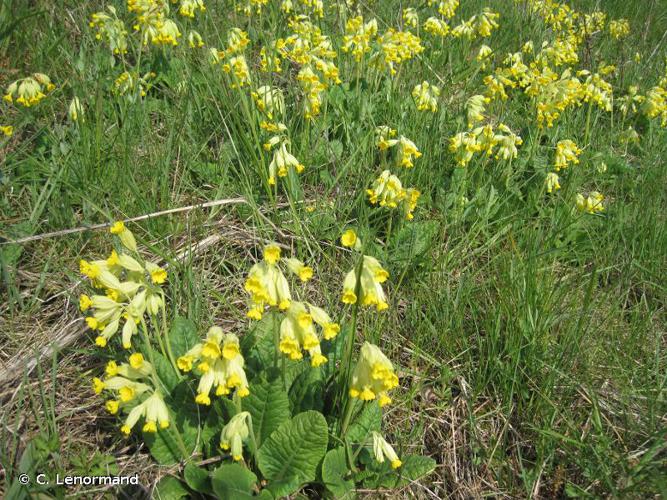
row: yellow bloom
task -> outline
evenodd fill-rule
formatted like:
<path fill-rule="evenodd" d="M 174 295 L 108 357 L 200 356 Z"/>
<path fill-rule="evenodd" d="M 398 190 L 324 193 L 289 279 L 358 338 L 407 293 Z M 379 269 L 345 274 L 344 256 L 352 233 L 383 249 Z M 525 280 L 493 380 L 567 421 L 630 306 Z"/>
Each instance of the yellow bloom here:
<path fill-rule="evenodd" d="M 358 238 L 356 232 L 352 229 L 347 229 L 341 237 L 341 242 L 344 247 L 352 248 L 356 246 Z"/>
<path fill-rule="evenodd" d="M 572 140 L 563 140 L 558 142 L 556 146 L 555 167 L 556 173 L 562 169 L 567 168 L 570 163 L 575 164 L 579 164 L 579 159 L 578 157 L 582 151 Z"/>
<path fill-rule="evenodd" d="M 604 211 L 604 203 L 603 205 L 604 196 L 600 193 L 596 191 L 592 191 L 586 198 L 581 194 L 577 194 L 576 201 L 576 206 L 580 211 L 588 213 L 593 214 Z"/>
<path fill-rule="evenodd" d="M 365 341 L 362 347 L 359 359 L 353 372 L 349 394 L 353 398 L 357 398 L 363 401 L 369 401 L 378 398 L 380 406 L 384 406 L 392 401 L 386 393 L 398 386 L 398 378 L 390 361 L 381 351 L 378 347 Z"/>
<path fill-rule="evenodd" d="M 243 457 L 243 442 L 248 439 L 249 433 L 248 421 L 250 414 L 247 412 L 240 412 L 233 416 L 227 424 L 222 429 L 220 440 L 220 447 L 225 451 L 229 450 L 234 460 L 239 462 Z"/>
<path fill-rule="evenodd" d="M 71 121 L 78 121 L 80 117 L 82 122 L 85 120 L 83 114 L 84 110 L 82 105 L 78 97 L 74 97 L 70 103 L 68 110 L 68 116 Z"/>
<path fill-rule="evenodd" d="M 374 456 L 378 463 L 384 463 L 386 457 L 390 462 L 392 469 L 399 468 L 402 464 L 402 463 L 392 446 L 384 439 L 380 433 L 374 431 L 372 432 L 373 450 Z"/>
<path fill-rule="evenodd" d="M 311 359 L 311 364 L 314 368 L 326 362 L 327 358 L 321 354 L 320 341 L 315 324 L 321 327 L 326 338 L 330 339 L 336 336 L 340 327 L 332 321 L 325 311 L 310 304 L 293 301 L 280 325 L 280 337 L 279 350 L 293 360 L 303 359 L 303 352 L 309 352 Z"/>
<path fill-rule="evenodd" d="M 559 176 L 553 172 L 549 172 L 546 177 L 545 182 L 547 193 L 551 194 L 553 192 L 561 188 L 559 181 Z"/>
<path fill-rule="evenodd" d="M 12 126 L 6 125 L 8 126 L 0 126 L 0 132 L 1 132 L 7 137 L 11 137 L 13 134 L 14 129 L 13 126 Z"/>
<path fill-rule="evenodd" d="M 241 398 L 249 394 L 248 383 L 244 368 L 244 359 L 240 351 L 239 338 L 233 334 L 225 334 L 220 327 L 211 327 L 208 331 L 204 342 L 198 343 L 177 360 L 177 367 L 184 372 L 190 372 L 196 365 L 196 372 L 200 377 L 197 393 L 195 400 L 198 404 L 210 405 L 211 401 L 209 395 L 212 389 L 216 388 L 215 394 L 219 396 L 229 394 L 233 388 Z"/>
<path fill-rule="evenodd" d="M 119 238 L 123 246 L 131 251 L 136 252 L 137 250 L 137 246 L 136 241 L 132 232 L 128 229 L 127 229 L 122 221 L 117 221 L 111 226 L 110 230 L 111 234 L 117 235 Z"/>
<path fill-rule="evenodd" d="M 299 277 L 302 282 L 306 282 L 313 277 L 313 270 L 311 267 L 307 266 L 301 261 L 295 258 L 286 258 L 285 261 L 289 270 L 294 274 Z"/>
<path fill-rule="evenodd" d="M 429 82 L 425 81 L 420 84 L 416 85 L 412 91 L 412 95 L 419 111 L 425 111 L 429 110 L 434 113 L 438 110 L 437 99 L 440 95 L 440 91 L 439 87 L 432 85 Z"/>
<path fill-rule="evenodd" d="M 30 76 L 22 79 L 16 80 L 7 87 L 3 98 L 6 102 L 11 103 L 15 102 L 25 107 L 30 107 L 35 105 L 45 98 L 47 93 L 53 90 L 55 87 L 47 75 L 40 73 L 35 73 Z"/>
<path fill-rule="evenodd" d="M 376 259 L 370 256 L 364 256 L 363 261 L 360 284 L 360 290 L 361 298 L 356 295 L 357 283 L 356 268 L 349 271 L 344 280 L 343 285 L 343 292 L 341 298 L 342 302 L 349 304 L 355 304 L 359 298 L 363 306 L 375 306 L 378 312 L 384 310 L 389 307 L 381 284 L 386 281 L 389 275 Z"/>

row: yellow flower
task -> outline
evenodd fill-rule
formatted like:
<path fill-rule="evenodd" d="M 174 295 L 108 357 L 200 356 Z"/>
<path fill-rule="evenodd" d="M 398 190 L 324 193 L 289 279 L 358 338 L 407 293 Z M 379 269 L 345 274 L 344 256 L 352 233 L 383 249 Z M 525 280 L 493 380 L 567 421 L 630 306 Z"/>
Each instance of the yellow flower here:
<path fill-rule="evenodd" d="M 179 8 L 179 14 L 185 17 L 195 18 L 195 12 L 198 8 L 203 13 L 206 9 L 203 0 L 181 0 Z"/>
<path fill-rule="evenodd" d="M 437 99 L 440 94 L 440 90 L 438 86 L 432 85 L 426 81 L 425 81 L 420 84 L 416 85 L 412 91 L 412 95 L 419 111 L 425 111 L 429 110 L 434 113 L 438 110 Z"/>
<path fill-rule="evenodd" d="M 286 258 L 285 261 L 289 270 L 294 274 L 299 277 L 302 282 L 306 282 L 313 277 L 313 270 L 311 267 L 307 266 L 301 261 L 295 258 Z"/>
<path fill-rule="evenodd" d="M 347 229 L 341 237 L 341 242 L 344 247 L 352 248 L 356 246 L 358 239 L 356 232 L 352 229 Z"/>
<path fill-rule="evenodd" d="M 361 297 L 356 296 L 357 283 L 356 268 L 349 271 L 344 280 L 343 285 L 343 292 L 341 298 L 342 302 L 349 304 L 355 304 L 359 298 L 363 306 L 375 306 L 378 312 L 385 310 L 389 307 L 381 284 L 387 280 L 389 274 L 376 259 L 370 256 L 364 256 L 363 261 L 360 284 L 360 289 Z"/>
<path fill-rule="evenodd" d="M 572 140 L 563 140 L 558 142 L 556 146 L 555 167 L 556 173 L 562 169 L 567 168 L 570 163 L 575 164 L 579 164 L 579 159 L 578 157 L 582 151 Z"/>
<path fill-rule="evenodd" d="M 561 188 L 559 181 L 559 176 L 553 172 L 549 172 L 546 177 L 545 182 L 547 193 L 551 194 L 553 192 Z"/>
<path fill-rule="evenodd" d="M 311 364 L 314 368 L 326 362 L 327 358 L 321 354 L 320 341 L 315 325 L 316 324 L 322 328 L 324 337 L 330 339 L 336 336 L 340 328 L 337 324 L 333 323 L 325 311 L 310 304 L 293 301 L 281 323 L 279 349 L 292 360 L 298 360 L 303 358 L 303 352 L 309 352 L 311 359 Z"/>
<path fill-rule="evenodd" d="M 576 205 L 579 210 L 586 213 L 593 214 L 604 211 L 604 206 L 603 204 L 604 196 L 600 193 L 596 191 L 592 191 L 586 198 L 581 194 L 577 194 L 576 201 Z"/>
<path fill-rule="evenodd" d="M 249 434 L 248 420 L 250 415 L 248 412 L 240 412 L 233 416 L 227 424 L 222 429 L 220 440 L 220 447 L 225 451 L 230 450 L 233 460 L 238 461 L 243 458 L 243 442 L 248 438 Z"/>
<path fill-rule="evenodd" d="M 117 235 L 119 238 L 123 246 L 131 251 L 136 252 L 137 250 L 137 246 L 136 241 L 132 232 L 128 229 L 126 227 L 122 221 L 117 221 L 111 226 L 110 230 L 111 234 Z"/>
<path fill-rule="evenodd" d="M 74 97 L 71 102 L 68 109 L 68 116 L 71 121 L 78 121 L 80 117 L 82 122 L 85 120 L 83 114 L 84 110 L 82 105 L 78 97 Z"/>
<path fill-rule="evenodd" d="M 210 405 L 211 401 L 209 395 L 212 389 L 216 388 L 215 394 L 219 396 L 229 394 L 232 389 L 236 389 L 238 396 L 243 397 L 249 395 L 248 383 L 244 368 L 244 359 L 240 351 L 239 338 L 233 334 L 225 334 L 220 327 L 211 327 L 208 331 L 204 342 L 198 343 L 177 360 L 177 365 L 180 370 L 188 373 L 196 365 L 196 372 L 200 377 L 197 393 L 195 400 L 198 404 Z"/>
<path fill-rule="evenodd" d="M 15 102 L 25 107 L 30 107 L 35 105 L 45 98 L 47 93 L 53 90 L 55 87 L 47 75 L 40 73 L 35 73 L 30 76 L 22 79 L 16 80 L 7 87 L 3 98 L 6 102 L 11 103 Z"/>
<path fill-rule="evenodd" d="M 188 34 L 188 43 L 191 49 L 192 48 L 200 48 L 204 46 L 205 45 L 203 40 L 201 36 L 197 31 L 191 30 Z"/>
<path fill-rule="evenodd" d="M 365 341 L 362 347 L 359 359 L 353 372 L 349 394 L 353 398 L 357 398 L 363 401 L 370 401 L 377 398 L 379 402 L 380 406 L 384 406 L 392 401 L 386 393 L 398 386 L 398 378 L 390 361 L 381 351 L 378 347 Z"/>
<path fill-rule="evenodd" d="M 402 14 L 404 25 L 416 28 L 419 22 L 419 18 L 417 12 L 414 8 L 405 8 Z"/>
<path fill-rule="evenodd" d="M 484 114 L 485 112 L 485 105 L 489 103 L 491 100 L 483 95 L 473 95 L 467 100 L 466 105 L 468 127 L 472 129 L 475 124 L 482 121 L 486 118 Z"/>
<path fill-rule="evenodd" d="M 268 264 L 274 265 L 280 260 L 281 254 L 281 250 L 279 246 L 275 244 L 271 244 L 264 247 L 263 254 L 264 259 Z"/>
<path fill-rule="evenodd" d="M 11 137 L 13 134 L 14 129 L 13 126 L 12 126 L 6 125 L 8 126 L 0 126 L 0 132 L 1 132 L 7 137 Z"/>
<path fill-rule="evenodd" d="M 402 463 L 392 446 L 382 437 L 380 433 L 374 431 L 372 432 L 373 450 L 374 456 L 378 463 L 384 463 L 386 457 L 390 462 L 392 469 L 399 468 L 402 464 Z"/>
<path fill-rule="evenodd" d="M 617 20 L 612 20 L 609 24 L 609 30 L 612 37 L 619 40 L 628 36 L 630 32 L 630 27 L 628 19 L 619 19 Z"/>

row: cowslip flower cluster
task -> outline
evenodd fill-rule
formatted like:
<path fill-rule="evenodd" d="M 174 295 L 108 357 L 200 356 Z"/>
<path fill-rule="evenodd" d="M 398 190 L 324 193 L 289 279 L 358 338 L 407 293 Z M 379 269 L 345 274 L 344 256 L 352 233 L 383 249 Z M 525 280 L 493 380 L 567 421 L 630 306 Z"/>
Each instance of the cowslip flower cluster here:
<path fill-rule="evenodd" d="M 371 62 L 372 66 L 380 70 L 388 70 L 393 77 L 397 72 L 396 66 L 413 58 L 424 51 L 424 47 L 421 44 L 421 39 L 417 36 L 408 31 L 398 31 L 390 27 L 386 32 L 377 38 L 377 43 L 381 49 L 371 56 Z"/>
<path fill-rule="evenodd" d="M 380 406 L 384 406 L 392 402 L 387 393 L 398 386 L 399 381 L 391 362 L 382 352 L 378 347 L 365 341 L 361 348 L 359 359 L 352 374 L 351 383 L 349 391 L 350 397 L 366 401 L 371 401 L 377 399 Z"/>
<path fill-rule="evenodd" d="M 402 184 L 399 178 L 388 170 L 384 170 L 367 191 L 368 198 L 371 204 L 392 209 L 401 206 L 408 221 L 413 219 L 413 212 L 416 207 L 420 194 L 419 190 L 412 188 L 403 188 Z"/>
<path fill-rule="evenodd" d="M 412 96 L 419 111 L 430 111 L 434 113 L 437 111 L 438 107 L 437 100 L 441 92 L 439 87 L 432 85 L 427 81 L 423 81 L 422 83 L 415 86 L 412 92 Z"/>
<path fill-rule="evenodd" d="M 154 317 L 159 314 L 164 303 L 163 295 L 160 285 L 167 280 L 167 272 L 155 263 L 143 260 L 138 254 L 135 238 L 122 222 L 117 222 L 111 228 L 111 233 L 117 235 L 123 248 L 130 251 L 134 256 L 122 250 L 120 252 L 112 251 L 107 259 L 89 262 L 85 260 L 80 260 L 80 272 L 89 278 L 96 291 L 105 292 L 91 295 L 82 294 L 79 301 L 80 309 L 88 313 L 85 320 L 90 329 L 99 333 L 94 343 L 101 347 L 105 347 L 112 336 L 122 327 L 122 346 L 127 349 L 131 348 L 133 335 L 138 332 L 138 325 L 145 320 L 146 315 Z"/>
<path fill-rule="evenodd" d="M 248 424 L 251 418 L 249 412 L 239 412 L 231 418 L 229 422 L 222 428 L 220 439 L 220 448 L 226 451 L 230 451 L 233 460 L 238 461 L 242 460 L 243 456 L 243 444 L 248 438 L 250 432 Z"/>
<path fill-rule="evenodd" d="M 474 129 L 468 132 L 461 132 L 450 138 L 449 143 L 449 150 L 454 156 L 457 165 L 462 167 L 467 165 L 472 159 L 476 152 L 484 152 L 487 156 L 491 156 L 495 154 L 495 159 L 510 160 L 515 158 L 519 155 L 517 147 L 523 143 L 521 137 L 511 131 L 507 125 L 500 123 L 496 130 L 489 124 Z"/>
<path fill-rule="evenodd" d="M 551 194 L 561 188 L 559 181 L 559 176 L 553 172 L 548 172 L 545 180 L 545 184 L 547 193 Z"/>
<path fill-rule="evenodd" d="M 280 333 L 279 350 L 293 360 L 299 360 L 303 358 L 303 353 L 307 352 L 310 357 L 311 366 L 316 367 L 328 361 L 321 351 L 320 340 L 315 324 L 320 327 L 322 337 L 326 340 L 330 340 L 336 337 L 340 330 L 340 326 L 331 320 L 330 316 L 322 309 L 309 303 L 304 303 L 296 301 L 292 301 L 283 318 L 280 325 Z"/>
<path fill-rule="evenodd" d="M 378 431 L 372 431 L 371 436 L 373 452 L 375 458 L 378 463 L 384 463 L 385 459 L 389 460 L 392 470 L 401 467 L 402 463 L 394 449 L 384 438 Z"/>
<path fill-rule="evenodd" d="M 123 363 L 119 365 L 114 361 L 108 362 L 105 369 L 106 376 L 103 380 L 98 378 L 93 378 L 93 389 L 98 395 L 107 390 L 113 394 L 113 398 L 108 400 L 105 405 L 108 412 L 113 415 L 120 412 L 127 413 L 127 417 L 121 428 L 121 432 L 126 435 L 130 434 L 133 427 L 143 417 L 144 421 L 143 432 L 155 433 L 159 429 L 168 428 L 170 423 L 169 413 L 160 390 L 153 385 L 156 375 L 153 365 L 144 359 L 142 353 L 134 353 L 129 356 L 128 363 Z"/>
<path fill-rule="evenodd" d="M 98 41 L 104 38 L 113 54 L 123 54 L 127 53 L 127 31 L 124 22 L 118 18 L 116 10 L 113 6 L 106 6 L 111 15 L 104 12 L 93 13 L 88 26 L 97 30 L 95 37 Z"/>
<path fill-rule="evenodd" d="M 211 405 L 210 392 L 214 387 L 216 396 L 228 395 L 234 389 L 239 397 L 244 397 L 249 395 L 248 383 L 244 368 L 244 359 L 240 351 L 239 338 L 233 334 L 225 334 L 220 327 L 211 327 L 208 331 L 203 343 L 198 343 L 177 360 L 177 367 L 184 372 L 189 372 L 193 370 L 200 378 L 195 400 L 198 404 Z"/>
<path fill-rule="evenodd" d="M 572 140 L 562 140 L 557 143 L 556 148 L 556 153 L 554 163 L 555 169 L 557 172 L 568 167 L 569 164 L 579 164 L 579 156 L 582 151 Z"/>
<path fill-rule="evenodd" d="M 276 307 L 282 311 L 289 309 L 292 299 L 288 281 L 278 265 L 280 261 L 285 262 L 289 271 L 298 276 L 301 281 L 305 282 L 312 278 L 313 273 L 312 269 L 296 258 L 281 258 L 281 250 L 278 245 L 270 244 L 263 248 L 263 260 L 253 265 L 250 270 L 244 286 L 246 291 L 250 294 L 250 308 L 246 315 L 251 319 L 260 320 L 267 307 Z"/>
<path fill-rule="evenodd" d="M 356 304 L 359 299 L 362 306 L 368 307 L 375 306 L 377 311 L 382 311 L 389 308 L 382 285 L 388 278 L 389 274 L 382 266 L 376 258 L 364 254 L 361 268 L 361 273 L 358 281 L 357 277 L 358 269 L 353 269 L 348 272 L 344 279 L 341 301 L 347 304 Z M 352 236 L 345 232 L 341 240 L 344 246 L 356 247 L 358 239 L 356 235 Z"/>
<path fill-rule="evenodd" d="M 378 30 L 377 20 L 373 19 L 365 23 L 362 16 L 357 16 L 348 20 L 345 27 L 345 34 L 343 38 L 343 43 L 342 48 L 343 52 L 351 52 L 356 62 L 360 62 L 365 54 L 371 51 L 371 43 L 376 38 Z"/>
<path fill-rule="evenodd" d="M 35 105 L 45 98 L 48 93 L 52 91 L 55 87 L 48 76 L 42 73 L 34 73 L 30 76 L 12 82 L 6 89 L 3 98 L 8 103 L 16 103 L 25 107 L 30 107 Z"/>
<path fill-rule="evenodd" d="M 595 214 L 604 211 L 604 203 L 603 205 L 604 196 L 600 193 L 596 191 L 591 191 L 587 197 L 580 193 L 576 197 L 576 205 L 577 209 L 583 212 L 590 214 Z"/>

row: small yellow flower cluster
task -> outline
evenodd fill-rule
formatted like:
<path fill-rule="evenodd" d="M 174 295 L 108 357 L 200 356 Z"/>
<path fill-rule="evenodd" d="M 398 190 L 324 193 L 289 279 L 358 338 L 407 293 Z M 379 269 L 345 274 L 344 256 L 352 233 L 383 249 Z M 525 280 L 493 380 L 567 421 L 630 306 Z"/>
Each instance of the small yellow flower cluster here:
<path fill-rule="evenodd" d="M 568 139 L 559 141 L 556 146 L 556 152 L 554 164 L 556 172 L 561 170 L 567 168 L 570 163 L 575 164 L 579 164 L 579 158 L 578 158 L 582 151 L 573 141 Z"/>
<path fill-rule="evenodd" d="M 0 132 L 7 137 L 11 137 L 13 134 L 14 130 L 13 126 L 7 125 L 5 126 L 0 126 Z"/>
<path fill-rule="evenodd" d="M 125 71 L 115 80 L 113 90 L 116 95 L 126 96 L 131 102 L 139 96 L 144 97 L 150 86 L 149 79 L 156 77 L 155 73 L 151 72 L 146 73 L 142 76 L 140 76 L 136 73 Z"/>
<path fill-rule="evenodd" d="M 378 27 L 376 19 L 373 19 L 365 23 L 362 16 L 358 16 L 349 19 L 346 24 L 342 48 L 343 52 L 351 52 L 354 57 L 355 61 L 360 62 L 365 54 L 371 51 L 371 43 L 377 37 Z"/>
<path fill-rule="evenodd" d="M 35 105 L 45 98 L 47 93 L 51 92 L 56 87 L 47 75 L 40 73 L 35 73 L 30 76 L 13 82 L 7 87 L 3 97 L 4 101 L 11 103 L 15 102 L 25 107 L 30 107 Z"/>
<path fill-rule="evenodd" d="M 243 443 L 248 439 L 249 433 L 248 423 L 251 417 L 248 412 L 239 412 L 231 418 L 229 422 L 224 426 L 221 432 L 220 447 L 225 451 L 230 450 L 233 460 L 240 461 L 243 457 Z"/>
<path fill-rule="evenodd" d="M 402 465 L 402 461 L 398 457 L 393 447 L 383 438 L 381 434 L 373 430 L 371 434 L 373 451 L 375 458 L 378 463 L 384 463 L 385 458 L 389 460 L 392 469 L 397 469 Z"/>
<path fill-rule="evenodd" d="M 203 13 L 206 9 L 203 0 L 181 0 L 179 7 L 179 14 L 185 17 L 194 18 L 197 10 Z"/>
<path fill-rule="evenodd" d="M 110 15 L 104 12 L 93 13 L 88 26 L 97 30 L 95 37 L 98 40 L 105 38 L 113 54 L 123 54 L 127 53 L 127 33 L 124 22 L 117 17 L 116 9 L 112 6 L 108 6 L 107 10 L 112 14 Z"/>
<path fill-rule="evenodd" d="M 117 222 L 111 228 L 111 233 L 118 236 L 123 247 L 133 253 L 135 257 L 127 253 L 112 251 L 108 259 L 89 262 L 85 260 L 80 260 L 80 272 L 91 280 L 92 285 L 97 289 L 105 292 L 105 295 L 97 294 L 90 296 L 83 294 L 80 298 L 80 307 L 83 312 L 91 310 L 86 319 L 87 325 L 93 330 L 100 332 L 95 342 L 98 346 L 105 347 L 109 339 L 119 330 L 121 320 L 125 320 L 122 330 L 122 343 L 124 348 L 130 349 L 132 336 L 138 331 L 138 324 L 143 321 L 146 313 L 152 316 L 158 316 L 163 305 L 163 293 L 159 286 L 166 281 L 167 272 L 156 264 L 142 259 L 138 254 L 135 238 L 122 222 Z"/>
<path fill-rule="evenodd" d="M 586 198 L 583 194 L 577 194 L 576 199 L 576 205 L 577 209 L 583 212 L 590 214 L 595 214 L 604 211 L 604 203 L 603 205 L 604 196 L 600 193 L 596 191 L 592 191 Z"/>
<path fill-rule="evenodd" d="M 380 406 L 384 406 L 392 402 L 387 393 L 398 386 L 398 377 L 395 372 L 392 363 L 382 352 L 378 347 L 365 341 L 361 348 L 360 357 L 353 372 L 349 392 L 350 397 L 359 399 L 363 401 L 370 401 L 377 398 Z"/>
<path fill-rule="evenodd" d="M 198 404 L 211 405 L 210 390 L 215 387 L 217 396 L 228 395 L 234 388 L 238 397 L 244 397 L 250 394 L 244 367 L 244 359 L 240 352 L 239 339 L 235 334 L 225 334 L 220 327 L 211 327 L 208 331 L 204 342 L 195 345 L 177 360 L 177 365 L 180 370 L 187 372 L 194 370 L 200 379 L 195 400 Z"/>
<path fill-rule="evenodd" d="M 466 166 L 472 159 L 475 153 L 480 152 L 485 152 L 487 156 L 491 156 L 495 154 L 495 159 L 512 160 L 518 156 L 518 151 L 517 147 L 523 143 L 522 139 L 517 134 L 513 133 L 507 125 L 500 123 L 495 132 L 491 124 L 482 127 L 478 127 L 468 132 L 461 132 L 449 139 L 449 151 L 454 154 L 457 165 L 462 166 Z"/>
<path fill-rule="evenodd" d="M 367 191 L 370 203 L 374 205 L 379 204 L 379 206 L 393 209 L 399 206 L 403 206 L 406 219 L 413 220 L 413 212 L 420 196 L 420 192 L 413 188 L 404 189 L 398 177 L 394 175 L 388 170 L 384 170 Z"/>
<path fill-rule="evenodd" d="M 98 394 L 108 390 L 114 394 L 114 398 L 107 401 L 105 406 L 108 412 L 113 415 L 118 414 L 120 410 L 129 414 L 121 428 L 122 434 L 129 435 L 135 424 L 143 417 L 144 421 L 143 432 L 155 433 L 158 428 L 163 429 L 168 428 L 170 423 L 169 412 L 160 391 L 153 385 L 157 375 L 151 363 L 145 361 L 141 353 L 134 353 L 129 356 L 128 363 L 123 363 L 119 366 L 115 361 L 108 362 L 105 369 L 106 375 L 105 379 L 93 378 L 93 389 Z"/>
<path fill-rule="evenodd" d="M 655 86 L 648 91 L 642 106 L 642 111 L 648 118 L 653 119 L 657 117 L 661 118 L 661 127 L 667 127 L 667 76 L 661 85 Z"/>
<path fill-rule="evenodd" d="M 307 352 L 310 356 L 311 366 L 316 367 L 326 362 L 327 358 L 321 353 L 320 340 L 315 327 L 316 323 L 321 329 L 324 340 L 330 340 L 336 337 L 340 330 L 340 326 L 332 321 L 330 317 L 324 310 L 309 303 L 304 303 L 292 300 L 280 325 L 280 337 L 279 350 L 293 360 L 299 360 L 303 358 L 303 352 Z"/>
<path fill-rule="evenodd" d="M 389 308 L 382 285 L 388 278 L 389 274 L 374 257 L 364 255 L 361 270 L 360 280 L 357 282 L 357 269 L 350 270 L 345 277 L 343 284 L 343 290 L 341 298 L 342 302 L 348 304 L 356 304 L 358 300 L 361 300 L 361 305 L 368 307 L 375 306 L 377 311 L 382 311 Z M 355 234 L 353 239 L 348 233 L 343 235 L 342 242 L 344 246 L 355 246 L 358 239 Z"/>
<path fill-rule="evenodd" d="M 372 66 L 380 70 L 388 69 L 391 75 L 395 75 L 397 72 L 396 66 L 413 58 L 424 51 L 420 38 L 408 31 L 398 31 L 390 27 L 386 32 L 377 38 L 377 43 L 380 47 L 380 51 L 375 53 L 371 57 L 371 62 Z"/>
<path fill-rule="evenodd" d="M 413 98 L 419 111 L 430 111 L 434 113 L 438 110 L 437 98 L 439 97 L 441 92 L 439 87 L 432 85 L 427 81 L 423 81 L 422 83 L 417 85 L 413 88 L 412 95 Z"/>
<path fill-rule="evenodd" d="M 232 28 L 228 33 L 226 50 L 220 51 L 213 47 L 209 49 L 209 61 L 212 65 L 216 65 L 226 58 L 222 65 L 222 70 L 231 76 L 232 80 L 231 84 L 231 88 L 239 88 L 251 84 L 251 79 L 249 67 L 245 56 L 243 53 L 250 41 L 246 32 L 238 28 Z"/>
<path fill-rule="evenodd" d="M 620 19 L 616 20 L 612 20 L 609 24 L 609 31 L 612 37 L 618 40 L 625 38 L 630 34 L 630 25 L 628 19 Z"/>

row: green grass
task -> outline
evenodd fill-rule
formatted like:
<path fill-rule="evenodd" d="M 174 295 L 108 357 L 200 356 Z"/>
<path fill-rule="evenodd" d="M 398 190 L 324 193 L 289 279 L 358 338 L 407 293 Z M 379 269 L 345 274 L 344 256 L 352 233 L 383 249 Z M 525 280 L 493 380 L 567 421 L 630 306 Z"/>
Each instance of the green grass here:
<path fill-rule="evenodd" d="M 40 105 L 26 110 L 1 104 L 0 125 L 14 125 L 14 136 L 0 141 L 0 237 L 10 239 L 114 220 L 221 198 L 245 197 L 250 204 L 210 209 L 156 218 L 131 226 L 141 243 L 170 263 L 169 308 L 192 318 L 202 331 L 213 323 L 231 326 L 241 335 L 246 327 L 242 279 L 265 239 L 282 241 L 315 267 L 320 288 L 329 291 L 318 302 L 338 313 L 341 281 L 352 261 L 334 244 L 344 228 L 356 225 L 392 275 L 387 286 L 392 308 L 383 316 L 364 314 L 359 337 L 379 342 L 398 366 L 403 385 L 387 419 L 397 447 L 430 455 L 440 463 L 437 472 L 412 489 L 414 495 L 465 498 L 483 495 L 644 497 L 667 494 L 667 370 L 665 364 L 667 237 L 667 136 L 658 121 L 635 115 L 625 120 L 594 108 L 587 128 L 587 106 L 567 111 L 554 127 L 538 135 L 530 102 L 516 90 L 508 101 L 489 108 L 493 122 L 505 122 L 525 140 L 513 163 L 477 160 L 458 170 L 447 148 L 449 137 L 466 129 L 464 101 L 484 88 L 473 58 L 482 42 L 501 54 L 518 51 L 528 39 L 539 45 L 553 36 L 541 21 L 510 0 L 463 2 L 456 19 L 465 19 L 487 6 L 501 12 L 500 27 L 488 40 L 446 40 L 444 47 L 434 46 L 422 32 L 426 51 L 417 59 L 404 63 L 396 79 L 364 70 L 359 77 L 352 58 L 338 51 L 342 85 L 329 89 L 322 115 L 311 124 L 303 119 L 294 67 L 276 75 L 253 72 L 254 82 L 283 88 L 293 153 L 308 167 L 302 176 L 290 176 L 276 200 L 265 184 L 270 156 L 264 152 L 250 95 L 228 87 L 222 73 L 207 66 L 204 48 L 193 52 L 183 42 L 176 49 L 143 51 L 140 71 L 157 73 L 145 99 L 132 103 L 110 91 L 123 63 L 110 64 L 109 51 L 87 25 L 90 15 L 104 7 L 101 2 L 7 0 L 0 7 L 0 85 L 37 71 L 48 74 L 58 87 Z M 104 465 L 107 455 L 142 470 L 142 451 L 117 439 L 114 423 L 87 385 L 103 362 L 88 335 L 25 377 L 0 387 L 3 414 L 0 441 L 11 444 L 0 453 L 8 492 L 24 458 L 65 471 L 81 470 L 87 456 Z M 101 232 L 83 232 L 18 245 L 1 243 L 0 364 L 30 355 L 76 317 L 77 260 L 100 256 L 108 240 Z M 610 18 L 629 17 L 633 33 L 622 43 L 597 35 L 577 68 L 596 69 L 602 61 L 618 65 L 610 80 L 618 97 L 635 83 L 643 94 L 665 74 L 667 6 L 663 0 L 636 3 L 615 1 L 572 1 L 571 6 L 586 13 L 600 7 Z M 366 202 L 365 190 L 382 169 L 373 139 L 376 125 L 390 125 L 415 142 L 423 154 L 414 169 L 397 172 L 404 184 L 423 192 L 413 222 L 395 220 Z M 209 46 L 224 47 L 228 29 L 236 25 L 249 32 L 252 50 L 290 31 L 272 6 L 270 15 L 247 19 L 228 11 L 232 2 L 208 2 L 207 13 L 181 25 L 197 28 Z M 562 190 L 548 197 L 542 189 L 544 171 L 552 166 L 555 143 L 570 138 L 584 149 L 580 162 L 561 177 Z M 409 92 L 423 79 L 443 87 L 438 114 L 418 113 Z M 365 18 L 377 17 L 380 31 L 399 24 L 401 2 L 359 3 Z M 596 190 L 605 194 L 606 211 L 599 217 L 573 211 L 575 193 Z M 339 49 L 343 21 L 331 12 L 319 25 Z M 175 255 L 214 233 L 222 236 L 214 246 L 178 262 Z M 75 94 L 86 104 L 85 122 L 69 123 L 66 109 Z M 618 136 L 631 124 L 641 135 L 638 145 L 621 144 Z M 84 416 L 93 420 L 84 428 L 92 444 L 81 448 L 75 423 Z M 132 48 L 124 60 L 130 69 L 140 60 Z M 609 167 L 603 174 L 595 170 L 601 160 Z M 157 475 L 148 468 L 147 482 Z"/>

